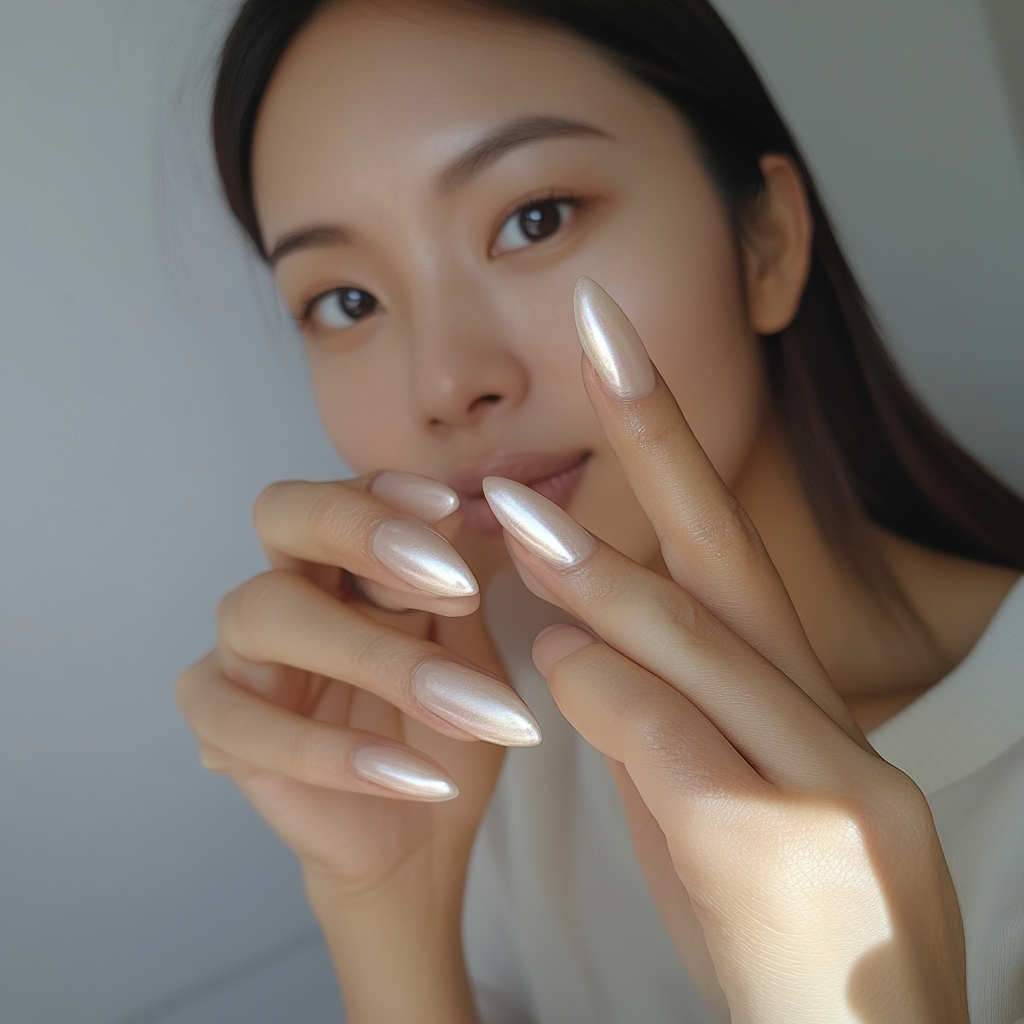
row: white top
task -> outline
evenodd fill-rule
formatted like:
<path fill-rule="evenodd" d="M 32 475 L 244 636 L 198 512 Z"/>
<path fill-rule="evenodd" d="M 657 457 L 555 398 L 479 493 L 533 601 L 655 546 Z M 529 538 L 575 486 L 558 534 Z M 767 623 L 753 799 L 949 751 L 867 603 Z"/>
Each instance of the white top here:
<path fill-rule="evenodd" d="M 540 721 L 545 738 L 540 747 L 510 751 L 474 849 L 468 885 L 465 924 L 466 953 L 485 1024 L 713 1024 L 713 1019 L 678 958 L 637 863 L 615 786 L 600 754 L 584 742 L 560 714 L 530 657 L 533 638 L 544 625 L 570 618 L 530 595 L 511 572 L 501 574 L 488 591 L 487 614 L 492 635 L 512 681 Z M 1024 582 L 1016 583 L 973 651 L 952 673 L 868 737 L 878 753 L 910 775 L 928 798 L 960 902 L 966 935 L 971 1024 L 1022 1024 L 1024 1020 Z"/>

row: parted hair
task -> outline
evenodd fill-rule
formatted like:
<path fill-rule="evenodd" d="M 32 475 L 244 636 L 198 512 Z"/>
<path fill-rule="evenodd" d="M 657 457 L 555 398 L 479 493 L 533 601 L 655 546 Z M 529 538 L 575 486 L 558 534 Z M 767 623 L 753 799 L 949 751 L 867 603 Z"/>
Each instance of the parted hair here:
<path fill-rule="evenodd" d="M 784 331 L 761 339 L 772 404 L 815 518 L 828 544 L 875 594 L 912 613 L 885 567 L 868 522 L 933 550 L 1024 571 L 1024 502 L 948 435 L 909 388 L 885 348 L 864 297 L 845 258 L 801 152 L 742 47 L 707 0 L 458 0 L 462 4 L 572 32 L 671 103 L 691 128 L 736 232 L 765 189 L 758 159 L 765 153 L 785 154 L 793 160 L 804 180 L 813 219 L 813 246 L 809 276 L 796 316 Z M 294 37 L 322 6 L 345 0 L 249 0 L 242 4 L 222 48 L 212 107 L 212 131 L 217 164 L 227 204 L 262 258 L 267 258 L 252 196 L 251 163 L 253 135 L 260 104 L 278 62 Z"/>

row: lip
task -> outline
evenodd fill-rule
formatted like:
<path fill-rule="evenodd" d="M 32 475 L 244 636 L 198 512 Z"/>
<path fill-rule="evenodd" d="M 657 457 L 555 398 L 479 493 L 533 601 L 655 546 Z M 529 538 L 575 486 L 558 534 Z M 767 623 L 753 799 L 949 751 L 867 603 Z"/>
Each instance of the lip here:
<path fill-rule="evenodd" d="M 501 527 L 483 496 L 482 481 L 486 476 L 499 476 L 527 485 L 564 509 L 572 498 L 592 453 L 579 449 L 571 451 L 555 453 L 533 452 L 497 452 L 480 462 L 457 467 L 450 475 L 447 482 L 460 496 L 460 510 L 464 513 L 466 526 L 482 534 L 500 534 Z"/>

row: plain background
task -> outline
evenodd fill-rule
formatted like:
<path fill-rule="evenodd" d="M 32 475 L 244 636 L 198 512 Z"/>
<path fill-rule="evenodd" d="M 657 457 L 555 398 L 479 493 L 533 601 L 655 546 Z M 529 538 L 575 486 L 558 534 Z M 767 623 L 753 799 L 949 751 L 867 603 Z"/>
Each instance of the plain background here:
<path fill-rule="evenodd" d="M 172 680 L 214 640 L 213 609 L 220 595 L 264 566 L 250 523 L 250 503 L 266 483 L 281 477 L 325 478 L 346 475 L 314 421 L 300 348 L 266 284 L 219 205 L 204 134 L 210 63 L 233 5 L 196 0 L 3 0 L 0 4 L 0 850 L 0 1024 L 324 1024 L 341 1019 L 337 993 L 290 855 L 224 779 L 204 774 L 172 698 Z M 720 6 L 750 49 L 809 155 L 851 257 L 903 367 L 946 425 L 1004 478 L 1024 490 L 1024 183 L 1019 119 L 1024 115 L 1024 3 L 1008 0 L 723 0 Z"/>

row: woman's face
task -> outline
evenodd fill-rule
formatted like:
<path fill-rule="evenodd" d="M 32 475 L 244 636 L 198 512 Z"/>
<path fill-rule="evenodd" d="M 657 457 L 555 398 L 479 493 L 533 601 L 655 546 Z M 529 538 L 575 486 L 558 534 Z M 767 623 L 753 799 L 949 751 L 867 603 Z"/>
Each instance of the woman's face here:
<path fill-rule="evenodd" d="M 671 106 L 570 35 L 451 7 L 354 1 L 325 8 L 294 41 L 275 74 L 258 118 L 253 157 L 254 189 L 261 230 L 284 300 L 302 325 L 318 407 L 329 436 L 344 460 L 359 473 L 386 468 L 414 471 L 451 483 L 462 495 L 468 528 L 497 536 L 496 525 L 480 495 L 480 478 L 493 473 L 527 482 L 565 507 L 586 527 L 642 563 L 657 560 L 657 543 L 598 425 L 583 387 L 572 305 L 575 280 L 585 274 L 607 289 L 628 314 L 724 481 L 734 483 L 750 454 L 761 422 L 763 378 L 757 341 L 745 314 L 737 252 L 728 220 L 689 133 Z"/>

